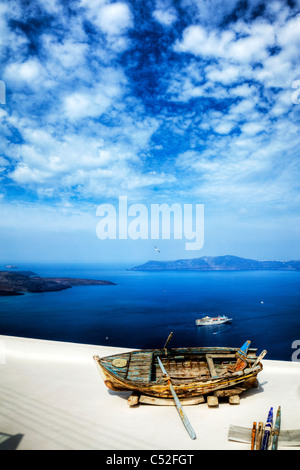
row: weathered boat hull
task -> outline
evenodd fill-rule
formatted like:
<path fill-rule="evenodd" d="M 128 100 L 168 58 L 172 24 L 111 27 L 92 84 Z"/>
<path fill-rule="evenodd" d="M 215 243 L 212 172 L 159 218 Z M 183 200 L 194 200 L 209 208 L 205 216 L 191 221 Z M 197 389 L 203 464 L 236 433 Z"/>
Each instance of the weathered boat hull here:
<path fill-rule="evenodd" d="M 250 388 L 257 385 L 257 375 L 262 369 L 262 363 L 255 364 L 256 356 L 255 349 L 248 349 L 243 370 L 235 370 L 239 348 L 176 348 L 166 350 L 161 349 L 134 351 L 100 358 L 94 355 L 95 361 L 108 388 L 115 391 L 133 391 L 150 396 L 168 398 L 172 397 L 167 380 L 163 377 L 157 359 L 159 357 L 170 377 L 175 391 L 178 396 L 184 398 L 200 396 L 222 389 L 237 387 Z"/>

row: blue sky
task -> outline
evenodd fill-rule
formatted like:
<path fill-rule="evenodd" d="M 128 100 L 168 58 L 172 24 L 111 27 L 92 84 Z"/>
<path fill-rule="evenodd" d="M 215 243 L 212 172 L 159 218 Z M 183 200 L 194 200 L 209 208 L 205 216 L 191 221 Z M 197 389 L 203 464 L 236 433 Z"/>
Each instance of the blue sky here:
<path fill-rule="evenodd" d="M 216 0 L 129 0 L 125 1 L 91 0 L 64 1 L 54 0 L 12 1 L 0 3 L 0 78 L 6 85 L 6 103 L 0 105 L 0 257 L 4 262 L 33 261 L 146 261 L 158 256 L 151 240 L 99 240 L 96 235 L 96 207 L 104 203 L 117 204 L 119 196 L 127 196 L 129 203 L 205 204 L 205 241 L 202 250 L 186 252 L 184 240 L 159 240 L 162 259 L 230 254 L 261 259 L 299 259 L 300 161 L 299 157 L 300 85 L 300 28 L 300 1 Z"/>

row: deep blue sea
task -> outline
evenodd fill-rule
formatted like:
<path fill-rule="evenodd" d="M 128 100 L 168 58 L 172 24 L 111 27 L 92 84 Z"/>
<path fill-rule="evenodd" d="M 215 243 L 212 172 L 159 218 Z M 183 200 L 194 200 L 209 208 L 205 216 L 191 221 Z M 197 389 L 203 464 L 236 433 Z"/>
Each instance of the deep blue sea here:
<path fill-rule="evenodd" d="M 251 340 L 251 347 L 268 351 L 266 359 L 291 361 L 296 342 L 300 340 L 300 272 L 275 271 L 211 272 L 144 272 L 128 271 L 126 266 L 88 265 L 18 265 L 18 269 L 32 270 L 40 276 L 89 278 L 109 280 L 117 284 L 106 286 L 80 286 L 58 292 L 34 293 L 11 297 L 0 297 L 0 334 L 41 339 L 134 348 L 162 348 L 171 330 L 174 334 L 169 347 L 192 346 L 225 346 L 240 347 L 247 339 Z M 233 319 L 231 324 L 197 327 L 194 320 L 207 314 L 211 316 L 225 314 Z"/>

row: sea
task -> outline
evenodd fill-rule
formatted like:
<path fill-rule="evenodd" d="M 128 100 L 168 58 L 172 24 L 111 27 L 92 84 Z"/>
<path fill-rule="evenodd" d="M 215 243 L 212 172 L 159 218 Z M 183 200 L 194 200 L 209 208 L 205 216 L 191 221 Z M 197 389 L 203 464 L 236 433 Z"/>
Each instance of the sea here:
<path fill-rule="evenodd" d="M 145 272 L 127 270 L 132 266 L 95 264 L 24 264 L 18 266 L 18 270 L 31 270 L 37 275 L 51 277 L 70 277 L 108 280 L 116 285 L 80 286 L 57 292 L 29 293 L 20 296 L 0 297 L 0 334 L 5 335 L 66 342 L 122 347 L 134 349 L 163 347 L 170 333 L 174 332 L 168 347 L 217 346 L 240 347 L 247 340 L 251 340 L 251 347 L 258 349 L 257 353 L 267 349 L 266 359 L 288 361 L 300 361 L 300 271 L 261 271 Z M 195 320 L 206 315 L 212 316 L 225 315 L 233 319 L 230 324 L 207 326 L 196 326 Z"/>

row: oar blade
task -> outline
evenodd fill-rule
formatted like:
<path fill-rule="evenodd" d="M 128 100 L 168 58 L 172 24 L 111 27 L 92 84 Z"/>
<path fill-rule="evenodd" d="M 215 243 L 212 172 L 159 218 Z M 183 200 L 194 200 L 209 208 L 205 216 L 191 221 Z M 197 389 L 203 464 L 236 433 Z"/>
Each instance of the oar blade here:
<path fill-rule="evenodd" d="M 168 376 L 168 382 L 170 390 L 174 399 L 177 410 L 180 417 L 188 433 L 192 439 L 196 439 L 196 435 L 187 416 L 184 411 L 176 393 L 169 377 L 159 357 L 157 357 L 158 361 L 158 362 L 163 373 L 167 378 Z"/>
<path fill-rule="evenodd" d="M 177 410 L 182 421 L 188 433 L 192 439 L 196 439 L 196 435 L 188 418 L 184 411 L 180 402 L 173 388 L 172 384 L 169 384 L 171 392 L 173 396 L 176 406 Z"/>

